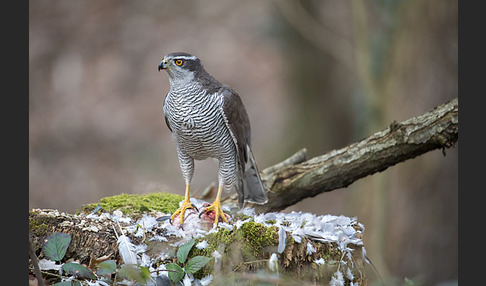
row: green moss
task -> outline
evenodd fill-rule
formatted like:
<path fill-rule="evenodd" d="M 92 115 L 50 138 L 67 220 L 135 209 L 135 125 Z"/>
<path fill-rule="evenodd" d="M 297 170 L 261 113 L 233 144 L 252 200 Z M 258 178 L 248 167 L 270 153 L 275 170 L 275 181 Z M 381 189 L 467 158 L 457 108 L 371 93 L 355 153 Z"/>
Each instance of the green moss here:
<path fill-rule="evenodd" d="M 204 240 L 208 241 L 208 246 L 203 249 L 198 249 L 195 247 L 193 247 L 189 255 L 191 257 L 200 255 L 203 256 L 212 257 L 212 255 L 218 248 L 220 244 L 225 244 L 225 253 L 227 246 L 234 242 L 236 238 L 235 232 L 233 231 L 222 228 L 217 231 L 219 232 L 209 234 L 202 238 L 197 238 L 195 244 L 196 244 Z"/>
<path fill-rule="evenodd" d="M 158 192 L 159 193 L 139 194 L 123 194 L 103 198 L 98 202 L 86 205 L 77 211 L 78 213 L 82 212 L 87 213 L 92 212 L 99 202 L 103 210 L 110 212 L 118 209 L 126 214 L 140 213 L 154 211 L 159 211 L 165 213 L 173 213 L 179 206 L 179 202 L 184 199 L 182 196 L 170 193 Z"/>
<path fill-rule="evenodd" d="M 266 224 L 272 224 L 272 225 L 276 223 L 276 220 L 274 219 L 269 220 L 265 221 Z"/>
<path fill-rule="evenodd" d="M 219 229 L 217 233 L 210 234 L 203 238 L 198 239 L 196 242 L 197 243 L 205 239 L 208 243 L 208 247 L 202 250 L 194 249 L 194 254 L 197 255 L 211 256 L 214 251 L 217 250 L 220 244 L 225 244 L 225 252 L 231 251 L 231 244 L 242 244 L 242 247 L 238 249 L 243 251 L 243 255 L 247 258 L 258 256 L 262 249 L 268 246 L 278 246 L 278 228 L 273 226 L 267 227 L 260 223 L 251 222 L 247 222 L 242 225 L 240 229 L 236 230 Z"/>
<path fill-rule="evenodd" d="M 263 224 L 259 223 L 252 222 L 248 222 L 243 224 L 240 229 L 246 242 L 244 246 L 247 251 L 251 252 L 254 256 L 258 256 L 262 248 L 269 246 L 273 246 L 278 245 L 278 228 L 273 226 L 267 228 Z"/>
<path fill-rule="evenodd" d="M 202 238 L 196 239 L 195 245 L 203 240 L 207 240 L 208 246 L 204 249 L 192 248 L 189 254 L 189 259 L 199 255 L 208 257 L 212 257 L 214 251 L 218 251 L 222 255 L 222 259 L 219 263 L 221 273 L 229 273 L 254 271 L 258 269 L 262 269 L 262 264 L 266 264 L 270 256 L 270 253 L 276 252 L 278 245 L 278 228 L 274 226 L 266 227 L 262 223 L 246 222 L 238 229 L 235 227 L 231 230 L 220 228 L 218 232 L 209 234 Z M 291 236 L 288 236 L 286 242 L 287 246 L 286 251 L 280 259 L 286 260 L 287 266 L 286 271 L 295 271 L 305 276 L 304 265 L 308 266 L 309 275 L 315 275 L 316 265 L 311 267 L 312 264 L 304 254 L 307 240 L 297 245 Z M 322 267 L 318 267 L 320 281 L 328 281 L 338 266 L 343 255 L 336 245 L 332 243 L 318 244 L 320 243 L 313 243 L 319 254 L 314 257 L 322 257 L 326 261 L 326 265 Z M 194 275 L 197 278 L 201 278 L 210 274 L 214 274 L 215 260 L 213 259 L 204 267 Z"/>
<path fill-rule="evenodd" d="M 336 247 L 331 243 L 330 243 L 321 249 L 321 255 L 324 260 L 331 264 L 336 263 L 334 262 L 339 261 L 341 256 L 342 256 L 342 252 Z"/>
<path fill-rule="evenodd" d="M 29 232 L 39 236 L 47 235 L 46 234 L 48 230 L 48 225 L 44 223 L 45 222 L 40 219 L 39 219 L 36 217 L 29 217 Z"/>
<path fill-rule="evenodd" d="M 204 240 L 208 241 L 208 246 L 204 249 L 198 249 L 194 246 L 188 256 L 192 257 L 200 255 L 212 258 L 212 254 L 217 250 L 222 256 L 222 270 L 228 273 L 234 271 L 234 269 L 242 265 L 247 265 L 244 267 L 240 267 L 239 270 L 244 270 L 252 264 L 244 264 L 245 262 L 259 260 L 268 258 L 261 255 L 265 252 L 267 247 L 277 247 L 278 243 L 278 228 L 273 226 L 267 227 L 260 223 L 250 222 L 246 222 L 238 229 L 229 230 L 221 228 L 218 232 L 207 235 L 203 238 L 196 239 L 196 244 Z M 209 263 L 200 271 L 195 276 L 197 279 L 213 273 L 214 264 L 214 260 Z"/>

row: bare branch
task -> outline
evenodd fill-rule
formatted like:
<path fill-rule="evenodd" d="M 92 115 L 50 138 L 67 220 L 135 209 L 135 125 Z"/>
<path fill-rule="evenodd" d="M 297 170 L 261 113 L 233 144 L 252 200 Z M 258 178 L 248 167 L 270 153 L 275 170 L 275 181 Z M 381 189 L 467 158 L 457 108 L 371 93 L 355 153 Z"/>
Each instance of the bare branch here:
<path fill-rule="evenodd" d="M 446 148 L 453 146 L 458 141 L 458 99 L 456 98 L 427 112 L 420 116 L 414 117 L 400 123 L 395 122 L 391 123 L 389 128 L 376 133 L 365 139 L 338 150 L 334 150 L 328 153 L 298 164 L 291 164 L 281 168 L 281 163 L 266 169 L 262 174 L 262 179 L 268 189 L 267 193 L 269 200 L 266 205 L 252 205 L 259 212 L 279 211 L 309 197 L 313 197 L 319 194 L 348 186 L 360 178 L 382 171 L 394 165 L 436 149 L 442 149 L 444 153 Z"/>

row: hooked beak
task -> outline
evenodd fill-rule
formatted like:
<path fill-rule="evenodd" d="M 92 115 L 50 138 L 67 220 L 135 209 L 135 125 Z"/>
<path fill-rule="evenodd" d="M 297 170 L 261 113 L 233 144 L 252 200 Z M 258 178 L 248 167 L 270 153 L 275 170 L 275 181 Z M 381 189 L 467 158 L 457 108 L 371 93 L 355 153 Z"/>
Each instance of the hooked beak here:
<path fill-rule="evenodd" d="M 158 71 L 160 71 L 161 69 L 165 69 L 169 66 L 167 66 L 168 63 L 166 59 L 164 58 L 160 63 L 158 66 Z"/>

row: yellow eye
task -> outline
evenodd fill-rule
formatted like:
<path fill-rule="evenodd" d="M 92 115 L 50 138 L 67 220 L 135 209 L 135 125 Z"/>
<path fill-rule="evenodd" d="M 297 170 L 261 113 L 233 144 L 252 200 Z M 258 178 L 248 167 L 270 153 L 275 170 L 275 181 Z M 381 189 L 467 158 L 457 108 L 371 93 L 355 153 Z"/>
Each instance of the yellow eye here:
<path fill-rule="evenodd" d="M 177 66 L 181 66 L 183 64 L 183 60 L 179 59 L 177 59 L 176 61 L 175 59 L 175 63 Z"/>

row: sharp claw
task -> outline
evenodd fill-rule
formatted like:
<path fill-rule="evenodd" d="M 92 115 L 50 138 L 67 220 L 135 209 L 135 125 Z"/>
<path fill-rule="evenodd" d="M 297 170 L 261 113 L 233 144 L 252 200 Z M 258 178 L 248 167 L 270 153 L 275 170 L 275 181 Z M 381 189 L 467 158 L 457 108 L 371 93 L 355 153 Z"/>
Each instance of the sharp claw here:
<path fill-rule="evenodd" d="M 172 224 L 175 219 L 177 215 L 179 215 L 180 221 L 180 225 L 184 224 L 183 223 L 186 210 L 190 208 L 194 208 L 197 210 L 196 206 L 193 204 L 187 201 L 185 201 L 181 206 L 181 207 L 174 212 L 170 217 L 170 223 Z"/>
<path fill-rule="evenodd" d="M 196 212 L 197 210 L 199 213 L 199 211 L 195 204 L 191 203 L 191 205 L 195 210 L 196 208 Z"/>
<path fill-rule="evenodd" d="M 206 211 L 206 207 L 203 207 L 199 213 L 199 216 L 197 217 L 201 218 L 202 214 L 204 214 Z"/>

